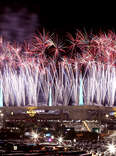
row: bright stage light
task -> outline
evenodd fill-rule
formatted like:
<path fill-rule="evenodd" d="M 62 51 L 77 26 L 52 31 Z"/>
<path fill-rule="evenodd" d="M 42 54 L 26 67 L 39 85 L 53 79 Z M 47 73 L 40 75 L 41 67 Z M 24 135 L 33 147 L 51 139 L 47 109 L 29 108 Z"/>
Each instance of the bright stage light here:
<path fill-rule="evenodd" d="M 51 136 L 51 139 L 54 139 L 54 136 Z"/>
<path fill-rule="evenodd" d="M 59 137 L 58 140 L 61 144 L 63 141 L 63 137 Z"/>
<path fill-rule="evenodd" d="M 114 144 L 110 144 L 106 147 L 108 147 L 107 151 L 108 150 L 109 153 L 110 151 L 110 154 L 115 154 L 116 150 L 116 146 Z"/>
<path fill-rule="evenodd" d="M 107 119 L 109 116 L 108 114 L 105 115 Z"/>
<path fill-rule="evenodd" d="M 32 137 L 33 139 L 37 139 L 38 138 L 38 134 L 34 132 L 32 132 Z"/>

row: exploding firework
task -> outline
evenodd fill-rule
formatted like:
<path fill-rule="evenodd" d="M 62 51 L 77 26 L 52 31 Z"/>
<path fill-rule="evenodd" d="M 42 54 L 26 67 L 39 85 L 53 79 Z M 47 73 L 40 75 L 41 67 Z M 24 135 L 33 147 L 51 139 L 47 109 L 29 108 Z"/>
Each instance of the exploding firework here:
<path fill-rule="evenodd" d="M 24 45 L 20 45 L 7 42 L 5 42 L 1 37 L 0 42 L 0 80 L 4 103 L 5 106 L 24 106 L 31 105 L 36 106 L 47 105 L 51 106 L 62 105 L 79 105 L 83 104 L 92 105 L 97 104 L 95 105 L 113 106 L 115 105 L 116 85 L 116 70 L 115 66 L 116 54 L 116 34 L 110 31 L 106 35 L 105 33 L 101 33 L 97 35 L 87 35 L 79 31 L 78 30 L 74 38 L 70 33 L 68 36 L 69 43 L 67 46 L 59 39 L 57 35 L 53 36 L 43 30 L 43 33 L 39 33 L 35 36 L 31 42 L 27 43 L 25 41 Z"/>

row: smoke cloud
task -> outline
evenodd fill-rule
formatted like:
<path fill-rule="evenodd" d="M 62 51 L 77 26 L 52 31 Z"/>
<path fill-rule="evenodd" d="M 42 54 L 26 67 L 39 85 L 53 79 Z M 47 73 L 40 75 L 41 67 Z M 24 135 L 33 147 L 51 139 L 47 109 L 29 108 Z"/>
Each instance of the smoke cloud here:
<path fill-rule="evenodd" d="M 36 31 L 39 24 L 37 23 L 39 23 L 38 19 L 38 14 L 34 13 L 30 13 L 27 8 L 21 8 L 21 9 L 17 11 L 10 8 L 10 7 L 6 7 L 8 8 L 5 8 L 3 12 L 0 15 L 0 35 L 6 40 L 21 42 L 23 42 L 25 40 L 29 40 L 32 36 L 32 34 Z"/>

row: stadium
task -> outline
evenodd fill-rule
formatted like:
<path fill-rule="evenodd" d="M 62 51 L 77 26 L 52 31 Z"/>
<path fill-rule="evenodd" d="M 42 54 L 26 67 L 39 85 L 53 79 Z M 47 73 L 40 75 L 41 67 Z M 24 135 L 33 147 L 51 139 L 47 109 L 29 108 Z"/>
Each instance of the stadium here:
<path fill-rule="evenodd" d="M 82 155 L 91 156 L 95 155 L 99 156 L 103 155 L 107 156 L 111 155 L 115 155 L 116 151 L 115 143 L 116 131 L 116 57 L 116 33 L 111 28 L 106 31 L 98 30 L 97 25 L 93 24 L 81 24 L 80 19 L 84 20 L 88 18 L 94 23 L 93 18 L 87 15 L 88 9 L 82 18 L 79 18 L 82 11 L 77 11 L 79 7 L 73 4 L 72 5 L 74 9 L 71 13 L 71 2 L 64 7 L 59 3 L 52 6 L 50 2 L 48 6 L 39 2 L 37 4 L 32 2 L 9 2 L 7 1 L 1 2 L 0 15 L 0 155 L 13 155 L 17 154 L 22 155 L 60 155 Z M 96 31 L 88 30 L 89 26 L 95 28 Z M 74 21 L 71 17 L 75 17 Z M 73 29 L 77 26 L 77 30 Z M 86 25 L 87 29 L 83 28 Z M 55 18 L 52 17 L 54 13 Z"/>

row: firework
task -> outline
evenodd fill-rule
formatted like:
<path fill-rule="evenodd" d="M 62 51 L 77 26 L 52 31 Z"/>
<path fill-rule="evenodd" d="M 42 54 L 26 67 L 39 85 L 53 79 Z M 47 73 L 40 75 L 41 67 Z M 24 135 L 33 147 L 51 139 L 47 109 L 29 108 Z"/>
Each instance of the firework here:
<path fill-rule="evenodd" d="M 0 76 L 1 88 L 0 93 L 3 100 L 5 106 L 24 106 L 31 105 L 35 106 L 46 105 L 65 105 L 78 105 L 80 104 L 79 100 L 84 101 L 84 104 L 91 105 L 95 104 L 101 106 L 101 105 L 110 106 L 115 106 L 116 84 L 116 70 L 115 66 L 116 54 L 116 34 L 110 31 L 106 35 L 105 33 L 101 33 L 97 35 L 85 34 L 79 31 L 78 30 L 74 38 L 70 33 L 68 37 L 69 42 L 67 46 L 66 43 L 61 41 L 57 35 L 51 35 L 43 30 L 44 31 L 35 36 L 29 43 L 25 42 L 24 45 L 20 45 L 7 42 L 5 42 L 1 37 L 0 42 Z"/>

